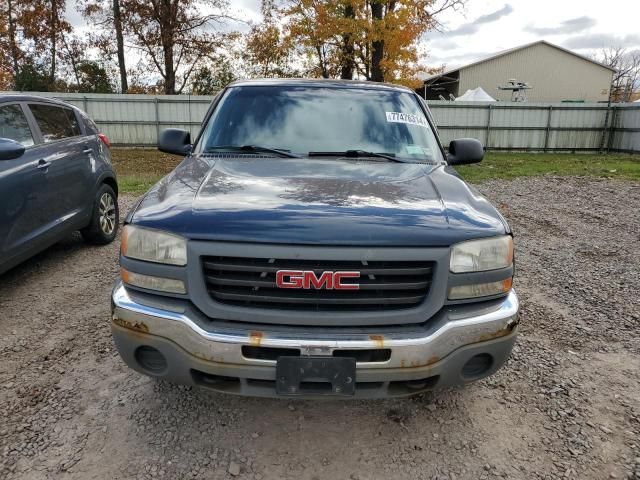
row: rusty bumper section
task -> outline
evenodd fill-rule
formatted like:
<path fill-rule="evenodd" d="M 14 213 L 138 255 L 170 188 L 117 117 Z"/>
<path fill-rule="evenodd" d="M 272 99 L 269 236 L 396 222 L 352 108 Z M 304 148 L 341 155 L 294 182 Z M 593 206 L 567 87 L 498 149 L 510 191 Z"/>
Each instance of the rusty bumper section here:
<path fill-rule="evenodd" d="M 447 306 L 424 326 L 359 329 L 331 329 L 273 326 L 266 330 L 235 322 L 213 321 L 205 317 L 188 302 L 137 293 L 117 283 L 112 296 L 112 328 L 116 345 L 122 357 L 129 366 L 142 373 L 180 383 L 205 386 L 223 392 L 250 395 L 275 396 L 276 357 L 270 357 L 268 352 L 296 352 L 301 356 L 353 356 L 357 358 L 356 398 L 371 398 L 406 395 L 441 386 L 465 383 L 492 374 L 501 367 L 508 358 L 515 339 L 518 320 L 518 301 L 514 291 L 503 299 L 471 305 Z M 142 354 L 158 352 L 163 362 L 148 364 Z M 465 370 L 473 359 L 480 359 L 485 368 Z M 370 354 L 383 351 L 385 355 Z"/>

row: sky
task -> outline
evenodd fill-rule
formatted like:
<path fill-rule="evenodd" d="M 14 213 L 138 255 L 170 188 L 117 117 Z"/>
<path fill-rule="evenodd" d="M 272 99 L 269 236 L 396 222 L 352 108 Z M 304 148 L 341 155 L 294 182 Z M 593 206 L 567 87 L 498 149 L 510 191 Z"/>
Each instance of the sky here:
<path fill-rule="evenodd" d="M 500 51 L 543 39 L 590 57 L 604 47 L 619 46 L 631 49 L 640 49 L 640 3 L 636 0 L 609 0 L 614 8 L 606 9 L 606 3 L 589 0 L 538 0 L 534 1 L 512 0 L 468 0 L 466 8 L 457 12 L 448 12 L 441 17 L 442 32 L 429 32 L 423 43 L 430 55 L 424 60 L 427 66 L 438 66 L 457 67 Z"/>
<path fill-rule="evenodd" d="M 636 0 L 609 0 L 612 8 L 606 8 L 608 4 L 601 1 L 584 0 L 468 0 L 466 6 L 456 11 L 448 11 L 440 17 L 441 31 L 429 32 L 421 41 L 421 51 L 425 52 L 420 62 L 427 67 L 457 67 L 500 51 L 543 39 L 590 57 L 606 46 L 621 46 L 631 50 L 640 48 L 640 2 Z M 261 18 L 260 9 L 260 0 L 230 0 L 231 14 L 246 21 L 259 22 Z M 81 28 L 86 27 L 82 18 L 76 11 L 75 0 L 67 0 L 67 16 L 71 23 Z M 239 29 L 247 29 L 246 25 L 238 24 Z"/>

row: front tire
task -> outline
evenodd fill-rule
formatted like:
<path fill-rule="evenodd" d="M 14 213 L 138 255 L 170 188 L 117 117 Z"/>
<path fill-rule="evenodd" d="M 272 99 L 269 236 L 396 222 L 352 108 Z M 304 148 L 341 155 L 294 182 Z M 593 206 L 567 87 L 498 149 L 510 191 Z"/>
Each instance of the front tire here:
<path fill-rule="evenodd" d="M 87 243 L 99 245 L 105 245 L 112 242 L 116 237 L 119 224 L 119 210 L 116 196 L 114 191 L 108 184 L 103 184 L 96 193 L 91 221 L 88 226 L 81 230 L 82 237 Z"/>

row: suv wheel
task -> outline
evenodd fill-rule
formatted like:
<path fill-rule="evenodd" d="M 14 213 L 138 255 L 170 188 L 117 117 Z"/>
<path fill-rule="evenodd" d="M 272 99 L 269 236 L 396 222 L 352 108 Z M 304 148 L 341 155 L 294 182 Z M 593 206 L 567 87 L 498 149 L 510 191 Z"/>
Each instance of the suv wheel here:
<path fill-rule="evenodd" d="M 98 190 L 95 197 L 92 217 L 88 226 L 80 231 L 86 242 L 99 245 L 107 244 L 114 240 L 116 236 L 119 224 L 119 212 L 117 200 L 114 190 L 109 185 L 103 184 Z"/>

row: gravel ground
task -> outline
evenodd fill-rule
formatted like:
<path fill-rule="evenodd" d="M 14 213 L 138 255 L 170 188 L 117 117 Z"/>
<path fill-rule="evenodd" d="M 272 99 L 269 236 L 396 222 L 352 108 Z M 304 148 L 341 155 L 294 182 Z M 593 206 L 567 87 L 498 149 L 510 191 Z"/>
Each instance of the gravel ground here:
<path fill-rule="evenodd" d="M 334 479 L 411 478 L 430 479 L 553 479 L 640 479 L 640 324 L 639 289 L 640 183 L 589 179 L 540 177 L 485 183 L 478 188 L 501 208 L 517 235 L 517 287 L 522 303 L 521 335 L 509 364 L 493 377 L 467 387 L 404 400 L 365 402 L 298 402 L 230 397 L 156 382 L 128 370 L 114 351 L 109 330 L 109 291 L 117 272 L 117 245 L 90 249 L 75 235 L 0 278 L 0 478 L 63 478 Z M 124 198 L 121 205 L 125 211 L 134 198 Z"/>

